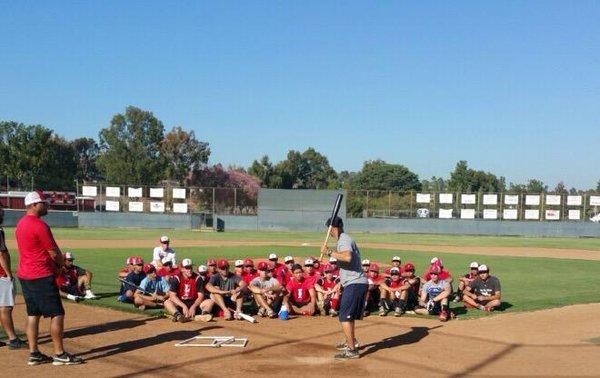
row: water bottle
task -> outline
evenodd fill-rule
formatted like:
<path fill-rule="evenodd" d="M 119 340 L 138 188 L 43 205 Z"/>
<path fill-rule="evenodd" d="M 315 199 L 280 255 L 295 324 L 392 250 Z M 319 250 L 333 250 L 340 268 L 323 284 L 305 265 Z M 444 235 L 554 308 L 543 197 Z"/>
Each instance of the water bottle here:
<path fill-rule="evenodd" d="M 288 320 L 289 318 L 289 313 L 286 305 L 282 305 L 280 310 L 279 313 L 279 318 L 282 320 Z"/>

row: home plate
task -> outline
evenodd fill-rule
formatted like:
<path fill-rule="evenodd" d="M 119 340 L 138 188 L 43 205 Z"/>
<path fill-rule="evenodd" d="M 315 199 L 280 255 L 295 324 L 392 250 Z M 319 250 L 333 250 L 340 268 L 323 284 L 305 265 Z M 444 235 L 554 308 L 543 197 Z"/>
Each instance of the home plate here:
<path fill-rule="evenodd" d="M 331 357 L 294 357 L 295 360 L 301 363 L 311 365 L 316 365 L 327 364 L 331 363 L 332 359 Z"/>

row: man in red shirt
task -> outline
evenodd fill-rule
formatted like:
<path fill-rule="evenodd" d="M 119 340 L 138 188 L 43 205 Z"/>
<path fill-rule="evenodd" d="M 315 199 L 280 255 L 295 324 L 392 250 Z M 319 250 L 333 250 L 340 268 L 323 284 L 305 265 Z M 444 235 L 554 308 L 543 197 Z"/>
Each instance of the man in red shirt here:
<path fill-rule="evenodd" d="M 301 265 L 295 264 L 292 269 L 293 277 L 291 281 L 287 284 L 286 289 L 287 293 L 283 300 L 290 314 L 294 314 L 311 316 L 314 315 L 317 300 L 317 296 L 314 287 L 314 283 L 306 279 Z"/>
<path fill-rule="evenodd" d="M 310 258 L 305 260 L 304 266 L 305 278 L 314 286 L 317 280 L 321 278 L 323 276 L 315 269 L 314 265 L 314 261 Z"/>
<path fill-rule="evenodd" d="M 327 315 L 328 312 L 331 317 L 337 316 L 338 304 L 341 290 L 341 286 L 337 277 L 334 277 L 333 273 L 334 267 L 329 263 L 324 269 L 324 277 L 318 279 L 315 284 L 315 290 L 317 294 L 318 306 L 321 315 Z"/>
<path fill-rule="evenodd" d="M 402 312 L 399 301 L 401 298 L 401 287 L 404 285 L 400 275 L 400 271 L 396 266 L 390 269 L 390 277 L 380 284 L 381 290 L 381 295 L 379 313 L 380 316 L 386 316 L 388 309 L 393 308 L 394 310 L 394 316 L 401 316 Z"/>
<path fill-rule="evenodd" d="M 17 276 L 20 280 L 28 314 L 26 330 L 30 351 L 28 365 L 34 365 L 51 362 L 55 365 L 76 364 L 82 363 L 82 359 L 65 352 L 63 345 L 64 317 L 64 310 L 58 288 L 55 281 L 55 276 L 63 265 L 62 253 L 56 243 L 48 225 L 40 219 L 48 213 L 48 204 L 42 191 L 29 192 L 25 198 L 26 214 L 18 223 L 15 232 L 19 253 L 19 263 L 17 271 Z M 55 354 L 52 358 L 41 353 L 38 348 L 38 333 L 40 316 L 51 317 L 50 331 Z"/>
<path fill-rule="evenodd" d="M 431 276 L 430 272 L 434 269 L 439 269 L 440 271 L 439 276 L 439 280 L 444 280 L 452 286 L 453 277 L 449 271 L 445 269 L 443 265 L 442 260 L 437 257 L 433 257 L 430 266 L 427 270 L 422 277 L 423 282 L 431 281 Z"/>
<path fill-rule="evenodd" d="M 380 290 L 380 284 L 384 281 L 385 277 L 379 273 L 380 268 L 377 263 L 371 263 L 369 267 L 369 271 L 367 276 L 368 280 L 369 286 L 366 297 L 365 303 L 364 316 L 369 316 L 372 307 L 376 308 L 379 303 L 381 297 Z"/>

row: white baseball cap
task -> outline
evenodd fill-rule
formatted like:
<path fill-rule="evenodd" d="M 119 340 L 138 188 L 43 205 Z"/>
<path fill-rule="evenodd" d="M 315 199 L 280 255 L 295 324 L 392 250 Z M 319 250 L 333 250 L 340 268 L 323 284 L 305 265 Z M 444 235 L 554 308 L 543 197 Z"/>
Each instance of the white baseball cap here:
<path fill-rule="evenodd" d="M 48 203 L 48 201 L 45 196 L 43 192 L 39 191 L 32 191 L 34 192 L 29 192 L 26 196 L 24 202 L 25 202 L 25 206 L 29 206 L 34 204 L 43 202 Z"/>
<path fill-rule="evenodd" d="M 476 262 L 471 262 L 470 264 L 470 268 L 475 269 L 479 267 L 479 264 Z"/>
<path fill-rule="evenodd" d="M 488 269 L 487 265 L 483 264 L 478 267 L 478 272 L 484 272 L 489 271 L 489 267 Z"/>
<path fill-rule="evenodd" d="M 244 265 L 244 264 L 243 260 L 236 260 L 234 264 L 235 267 L 243 267 Z"/>
<path fill-rule="evenodd" d="M 182 267 L 192 266 L 193 264 L 191 259 L 187 258 L 185 258 L 184 260 L 183 258 L 181 265 L 182 263 Z"/>
<path fill-rule="evenodd" d="M 286 263 L 294 261 L 294 258 L 291 256 L 287 256 L 284 258 L 284 262 Z"/>
<path fill-rule="evenodd" d="M 338 260 L 334 257 L 330 257 L 329 262 L 332 263 L 337 263 Z"/>
<path fill-rule="evenodd" d="M 306 259 L 304 263 L 305 266 L 313 265 L 314 263 L 315 262 L 311 259 Z"/>
<path fill-rule="evenodd" d="M 161 260 L 162 264 L 170 263 L 175 264 L 175 262 L 173 256 L 170 254 L 166 256 Z"/>
<path fill-rule="evenodd" d="M 361 266 L 362 265 L 370 265 L 370 261 L 369 259 L 366 259 L 362 260 Z"/>
<path fill-rule="evenodd" d="M 390 269 L 390 273 L 398 273 L 401 271 L 396 267 L 394 267 Z"/>
<path fill-rule="evenodd" d="M 66 252 L 64 258 L 67 260 L 73 260 L 75 259 L 74 255 L 70 252 Z"/>
<path fill-rule="evenodd" d="M 278 258 L 276 254 L 274 253 L 270 253 L 268 259 L 271 260 L 277 260 Z"/>
<path fill-rule="evenodd" d="M 198 272 L 201 273 L 207 272 L 207 267 L 204 265 L 200 265 L 198 268 Z"/>
<path fill-rule="evenodd" d="M 160 237 L 160 242 L 163 243 L 169 243 L 170 241 L 169 237 L 165 235 L 164 235 Z"/>
<path fill-rule="evenodd" d="M 437 257 L 433 257 L 431 260 L 431 264 L 437 263 L 439 260 L 439 258 Z"/>
<path fill-rule="evenodd" d="M 401 259 L 399 256 L 393 256 L 391 260 L 392 261 L 399 261 L 400 263 Z"/>

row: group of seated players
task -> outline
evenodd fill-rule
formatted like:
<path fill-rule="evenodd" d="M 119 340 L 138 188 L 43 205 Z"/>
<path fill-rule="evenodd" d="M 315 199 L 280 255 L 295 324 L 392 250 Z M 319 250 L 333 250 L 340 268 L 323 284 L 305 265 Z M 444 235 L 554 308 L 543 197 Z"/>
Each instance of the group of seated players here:
<path fill-rule="evenodd" d="M 118 301 L 131 303 L 141 310 L 148 308 L 164 308 L 174 321 L 183 322 L 194 320 L 209 321 L 216 315 L 226 320 L 241 319 L 242 308 L 251 309 L 261 317 L 275 318 L 283 312 L 290 314 L 311 316 L 316 314 L 336 316 L 340 297 L 343 289 L 339 282 L 339 267 L 336 258 L 330 258 L 327 264 L 322 264 L 314 257 L 306 258 L 301 266 L 292 256 L 286 256 L 281 263 L 275 253 L 270 254 L 267 261 L 260 261 L 256 265 L 252 259 L 236 260 L 231 272 L 229 260 L 208 258 L 205 265 L 195 267 L 191 259 L 185 258 L 177 265 L 175 252 L 170 248 L 168 237 L 164 236 L 160 239 L 161 245 L 155 248 L 152 262 L 145 264 L 141 257 L 128 257 L 126 266 L 119 274 L 122 284 Z M 456 292 L 453 292 L 454 278 L 439 258 L 434 257 L 422 276 L 416 276 L 414 263 L 408 262 L 403 265 L 399 256 L 393 256 L 390 267 L 381 272 L 378 264 L 367 259 L 362 261 L 362 267 L 369 280 L 369 288 L 364 311 L 365 316 L 378 309 L 380 316 L 385 316 L 392 310 L 395 317 L 407 313 L 426 315 L 438 315 L 441 322 L 453 317 L 453 313 L 449 310 L 449 301 L 463 302 L 466 307 L 489 312 L 500 306 L 501 293 L 499 279 L 490 275 L 488 266 L 472 262 L 469 266 L 469 272 L 459 277 Z"/>

